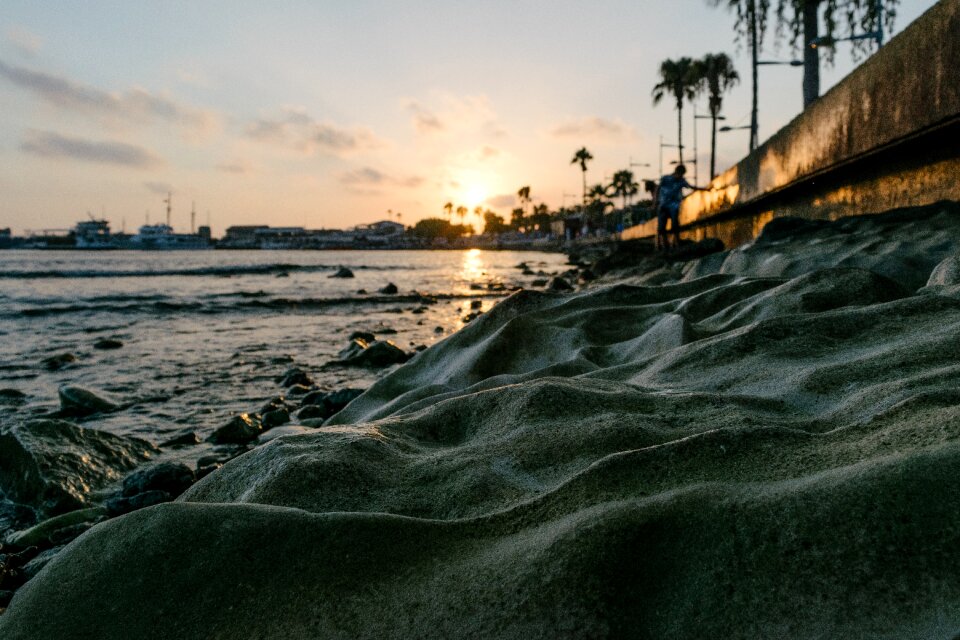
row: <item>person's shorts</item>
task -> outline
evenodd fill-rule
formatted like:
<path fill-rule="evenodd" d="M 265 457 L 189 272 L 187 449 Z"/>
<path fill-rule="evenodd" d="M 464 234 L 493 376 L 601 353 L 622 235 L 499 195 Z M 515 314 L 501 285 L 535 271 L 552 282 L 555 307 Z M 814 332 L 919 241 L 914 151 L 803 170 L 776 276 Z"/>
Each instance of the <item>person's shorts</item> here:
<path fill-rule="evenodd" d="M 661 206 L 658 211 L 658 222 L 657 231 L 662 234 L 667 232 L 667 219 L 671 221 L 670 231 L 678 231 L 678 222 L 679 206 Z"/>

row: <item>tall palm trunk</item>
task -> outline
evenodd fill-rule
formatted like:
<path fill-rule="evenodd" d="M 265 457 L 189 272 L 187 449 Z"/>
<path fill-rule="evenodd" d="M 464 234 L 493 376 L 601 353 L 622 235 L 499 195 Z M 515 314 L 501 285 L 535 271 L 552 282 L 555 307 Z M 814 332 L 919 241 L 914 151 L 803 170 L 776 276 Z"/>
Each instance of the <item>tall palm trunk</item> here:
<path fill-rule="evenodd" d="M 583 205 L 586 209 L 587 199 L 586 191 L 587 187 L 586 174 L 586 170 L 585 165 L 582 169 L 583 185 Z"/>
<path fill-rule="evenodd" d="M 683 159 L 682 130 L 682 106 L 683 102 L 681 97 L 677 104 L 678 114 L 678 145 L 679 163 L 683 164 L 684 160 Z"/>
<path fill-rule="evenodd" d="M 750 13 L 750 38 L 752 62 L 752 99 L 751 122 L 749 149 L 752 152 L 758 145 L 758 30 L 756 8 L 756 4 L 755 0 L 750 0 L 748 9 Z"/>
<path fill-rule="evenodd" d="M 718 112 L 711 108 L 711 120 L 712 124 L 711 139 L 711 148 L 710 171 L 710 177 L 711 181 L 716 175 L 715 168 L 715 156 L 716 144 L 717 124 Z"/>
<path fill-rule="evenodd" d="M 818 37 L 819 29 L 818 10 L 821 0 L 805 0 L 803 4 L 803 49 L 804 53 L 803 102 L 805 108 L 818 98 L 820 89 L 819 66 L 819 53 L 817 48 L 812 47 L 807 44 Z"/>

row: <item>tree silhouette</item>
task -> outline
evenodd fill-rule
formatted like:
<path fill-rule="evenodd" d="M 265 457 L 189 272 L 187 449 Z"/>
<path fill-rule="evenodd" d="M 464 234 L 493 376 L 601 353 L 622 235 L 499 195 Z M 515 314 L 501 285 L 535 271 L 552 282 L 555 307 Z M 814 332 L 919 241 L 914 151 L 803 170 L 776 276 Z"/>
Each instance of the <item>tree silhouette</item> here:
<path fill-rule="evenodd" d="M 690 57 L 684 57 L 677 60 L 666 59 L 662 62 L 659 70 L 660 82 L 656 84 L 652 92 L 654 106 L 659 104 L 666 95 L 673 95 L 678 113 L 678 142 L 679 162 L 683 164 L 682 125 L 682 113 L 683 103 L 685 99 L 692 101 L 696 96 L 701 83 L 698 67 Z"/>
<path fill-rule="evenodd" d="M 709 108 L 711 119 L 711 141 L 710 174 L 711 179 L 716 175 L 715 164 L 717 121 L 721 111 L 724 94 L 737 84 L 740 79 L 731 59 L 724 53 L 718 54 L 708 54 L 699 61 L 706 90 L 708 94 Z"/>
<path fill-rule="evenodd" d="M 609 189 L 613 197 L 623 197 L 623 208 L 626 209 L 627 205 L 627 200 L 638 192 L 639 185 L 635 180 L 632 171 L 624 170 L 614 172 Z"/>
<path fill-rule="evenodd" d="M 461 205 L 456 208 L 456 214 L 460 219 L 462 225 L 468 212 L 467 207 Z"/>
<path fill-rule="evenodd" d="M 452 216 L 453 208 L 454 207 L 453 203 L 449 201 L 443 205 L 443 209 L 448 220 L 452 220 Z"/>
<path fill-rule="evenodd" d="M 765 33 L 771 8 L 775 8 L 777 39 L 789 38 L 789 42 L 795 51 L 802 51 L 804 66 L 803 93 L 805 108 L 819 96 L 819 49 L 807 45 L 820 36 L 820 10 L 823 9 L 822 21 L 825 31 L 823 36 L 828 39 L 836 37 L 842 20 L 851 34 L 857 31 L 876 31 L 882 25 L 888 30 L 893 28 L 898 0 L 776 0 L 775 4 L 770 0 L 707 0 L 714 6 L 726 6 L 736 13 L 736 27 L 738 37 L 750 37 L 752 15 L 756 16 L 757 42 L 762 43 Z M 869 43 L 866 39 L 853 42 L 853 55 L 855 59 L 868 50 Z M 835 52 L 829 46 L 824 52 L 828 64 L 833 62 Z"/>
<path fill-rule="evenodd" d="M 575 164 L 579 163 L 583 174 L 583 201 L 585 206 L 587 199 L 586 176 L 587 166 L 587 162 L 593 159 L 593 157 L 585 147 L 583 147 L 576 152 L 571 161 L 571 164 Z"/>

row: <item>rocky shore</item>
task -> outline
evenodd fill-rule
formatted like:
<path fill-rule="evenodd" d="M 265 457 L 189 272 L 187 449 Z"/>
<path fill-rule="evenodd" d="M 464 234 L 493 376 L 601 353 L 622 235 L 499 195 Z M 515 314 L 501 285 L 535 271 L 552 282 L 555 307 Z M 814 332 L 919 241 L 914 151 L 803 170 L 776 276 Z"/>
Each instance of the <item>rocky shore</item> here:
<path fill-rule="evenodd" d="M 85 428 L 71 417 L 116 409 L 119 403 L 88 389 L 63 389 L 60 415 L 26 421 L 0 431 L 0 486 L 14 499 L 0 514 L 0 530 L 8 529 L 0 563 L 0 595 L 12 601 L 0 620 L 2 638 L 630 637 L 697 638 L 954 637 L 960 629 L 960 492 L 954 479 L 960 470 L 960 205 L 943 204 L 829 222 L 777 219 L 750 245 L 729 250 L 708 241 L 665 257 L 636 242 L 513 294 L 428 350 L 406 352 L 376 335 L 356 334 L 332 366 L 396 367 L 367 389 L 315 389 L 311 371 L 293 367 L 275 380 L 282 393 L 204 436 L 186 432 L 160 445 Z M 198 446 L 217 449 L 194 466 L 151 462 L 163 449 Z M 0 401 L 13 405 L 17 394 L 0 390 Z"/>

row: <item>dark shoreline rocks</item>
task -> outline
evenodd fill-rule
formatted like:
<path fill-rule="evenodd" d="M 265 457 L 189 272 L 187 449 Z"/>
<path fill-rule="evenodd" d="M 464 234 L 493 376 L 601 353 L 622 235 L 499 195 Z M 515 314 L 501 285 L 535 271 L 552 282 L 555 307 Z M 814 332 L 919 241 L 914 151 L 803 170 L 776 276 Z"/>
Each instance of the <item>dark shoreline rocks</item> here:
<path fill-rule="evenodd" d="M 82 427 L 66 421 L 50 419 L 29 421 L 0 431 L 0 486 L 8 496 L 21 503 L 31 505 L 42 514 L 54 515 L 86 506 L 90 493 L 120 479 L 123 473 L 150 459 L 158 450 L 147 441 Z"/>

